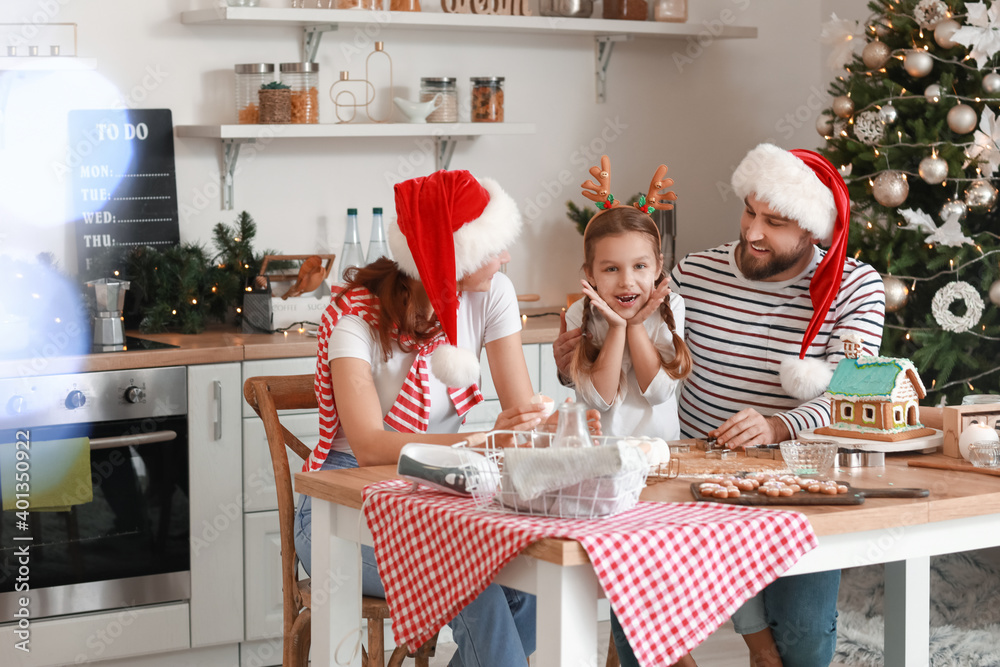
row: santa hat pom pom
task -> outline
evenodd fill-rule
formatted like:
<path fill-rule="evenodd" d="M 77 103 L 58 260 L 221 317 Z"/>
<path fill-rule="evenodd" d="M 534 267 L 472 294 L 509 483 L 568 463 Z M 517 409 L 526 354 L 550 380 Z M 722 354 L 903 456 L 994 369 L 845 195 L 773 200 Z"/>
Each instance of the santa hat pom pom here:
<path fill-rule="evenodd" d="M 826 391 L 833 374 L 830 364 L 824 360 L 815 358 L 800 359 L 796 357 L 791 357 L 783 360 L 780 365 L 780 377 L 782 386 L 788 394 L 800 400 L 810 400 L 819 396 Z"/>
<path fill-rule="evenodd" d="M 431 356 L 431 370 L 434 376 L 448 387 L 453 388 L 463 388 L 479 381 L 480 368 L 478 360 L 475 354 L 469 350 L 446 344 L 443 344 L 436 349 Z"/>

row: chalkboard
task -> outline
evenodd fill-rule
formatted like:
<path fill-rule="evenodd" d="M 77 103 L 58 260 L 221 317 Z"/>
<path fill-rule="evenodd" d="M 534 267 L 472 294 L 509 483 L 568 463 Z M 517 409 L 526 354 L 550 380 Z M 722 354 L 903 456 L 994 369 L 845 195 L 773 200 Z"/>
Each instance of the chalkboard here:
<path fill-rule="evenodd" d="M 159 248 L 179 244 L 178 211 L 172 117 L 170 109 L 115 110 L 72 110 L 68 116 L 68 138 L 72 216 L 75 221 L 78 264 L 80 272 L 88 271 L 92 261 L 112 247 L 149 245 Z"/>

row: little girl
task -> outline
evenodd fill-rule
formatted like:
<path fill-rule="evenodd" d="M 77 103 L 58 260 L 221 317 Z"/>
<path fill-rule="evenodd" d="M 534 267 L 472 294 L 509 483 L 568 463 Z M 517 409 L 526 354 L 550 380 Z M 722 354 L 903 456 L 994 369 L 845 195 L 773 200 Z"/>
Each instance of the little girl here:
<path fill-rule="evenodd" d="M 582 186 L 598 193 L 584 192 L 603 209 L 588 224 L 584 234 L 584 270 L 587 280 L 581 281 L 585 297 L 571 306 L 566 315 L 567 328 L 581 328 L 582 338 L 569 368 L 579 401 L 602 412 L 601 420 L 604 433 L 617 436 L 643 435 L 675 440 L 680 436 L 676 398 L 679 382 L 691 372 L 691 356 L 682 338 L 684 306 L 680 295 L 671 294 L 661 258 L 659 233 L 649 213 L 655 208 L 668 209 L 671 205 L 663 202 L 677 198 L 673 192 L 659 196 L 658 191 L 673 184 L 672 179 L 662 180 L 667 168 L 661 165 L 654 176 L 650 190 L 635 207 L 621 205 L 607 190 L 610 181 L 608 157 L 602 156 L 602 169 L 595 167 L 590 171 L 603 182 L 601 187 L 589 181 Z"/>
<path fill-rule="evenodd" d="M 663 178 L 668 168 L 662 164 L 654 175 L 647 195 L 634 206 L 624 206 L 610 192 L 610 160 L 602 155 L 601 167 L 589 170 L 600 184 L 586 181 L 583 194 L 603 209 L 589 221 L 584 234 L 584 271 L 587 279 L 581 281 L 584 298 L 573 304 L 566 313 L 567 328 L 580 328 L 582 335 L 569 369 L 576 388 L 577 400 L 600 411 L 603 432 L 616 436 L 644 435 L 676 440 L 680 436 L 676 397 L 679 382 L 691 372 L 691 356 L 681 336 L 684 310 L 682 298 L 670 292 L 661 254 L 659 232 L 649 213 L 658 208 L 668 211 L 676 193 L 658 194 L 674 180 Z M 612 612 L 611 621 L 613 637 L 622 667 L 639 667 L 618 620 Z M 689 654 L 674 664 L 678 667 L 695 667 L 694 659 Z"/>

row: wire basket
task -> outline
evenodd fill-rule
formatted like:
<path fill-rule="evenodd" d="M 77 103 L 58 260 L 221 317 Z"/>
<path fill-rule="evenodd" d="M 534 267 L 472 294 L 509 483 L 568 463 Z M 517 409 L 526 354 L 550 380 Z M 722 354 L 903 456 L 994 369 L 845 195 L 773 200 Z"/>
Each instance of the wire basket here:
<path fill-rule="evenodd" d="M 549 517 L 594 519 L 611 516 L 628 510 L 635 506 L 644 487 L 649 468 L 639 450 L 632 452 L 616 447 L 630 438 L 610 436 L 592 436 L 593 447 L 571 450 L 550 448 L 554 434 L 534 431 L 493 431 L 487 433 L 485 444 L 468 449 L 484 456 L 491 463 L 479 467 L 477 482 L 468 488 L 479 508 L 497 511 Z M 554 480 L 566 479 L 565 474 L 573 479 L 568 485 L 546 490 L 537 495 L 523 493 L 525 477 L 536 483 L 540 479 L 558 485 Z M 590 460 L 577 465 L 575 460 L 563 461 L 557 472 L 552 469 L 553 461 L 546 455 L 526 455 L 524 451 L 538 449 L 573 456 L 577 454 Z M 594 469 L 593 460 L 612 461 L 623 453 L 620 470 L 614 474 L 591 476 L 587 472 Z"/>

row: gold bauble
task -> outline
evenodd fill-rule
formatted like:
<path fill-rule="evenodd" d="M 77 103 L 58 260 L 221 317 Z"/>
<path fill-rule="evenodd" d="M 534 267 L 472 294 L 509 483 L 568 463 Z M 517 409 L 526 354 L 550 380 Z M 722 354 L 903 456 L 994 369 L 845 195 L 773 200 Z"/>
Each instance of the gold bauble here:
<path fill-rule="evenodd" d="M 825 113 L 820 113 L 816 121 L 816 129 L 819 134 L 824 137 L 832 136 L 833 132 L 833 120 Z"/>
<path fill-rule="evenodd" d="M 906 201 L 909 191 L 908 184 L 903 174 L 897 171 L 884 171 L 876 176 L 873 183 L 873 195 L 877 202 L 883 206 L 890 208 L 897 207 Z"/>
<path fill-rule="evenodd" d="M 987 180 L 975 180 L 968 188 L 965 192 L 964 200 L 970 210 L 974 212 L 988 212 L 992 210 L 997 203 L 998 191 Z"/>
<path fill-rule="evenodd" d="M 926 183 L 934 185 L 940 184 L 946 179 L 949 170 L 947 161 L 937 156 L 928 156 L 919 163 L 918 171 L 920 176 Z"/>
<path fill-rule="evenodd" d="M 832 107 L 834 114 L 841 118 L 850 118 L 854 111 L 854 103 L 852 99 L 846 95 L 833 98 Z"/>
<path fill-rule="evenodd" d="M 991 72 L 983 77 L 982 82 L 983 91 L 986 93 L 993 94 L 1000 92 L 1000 75 L 995 72 Z"/>
<path fill-rule="evenodd" d="M 885 43 L 878 40 L 874 40 L 866 45 L 862 52 L 862 59 L 866 67 L 873 71 L 882 68 L 890 58 L 891 54 L 891 49 Z"/>
<path fill-rule="evenodd" d="M 1000 306 L 1000 280 L 996 280 L 991 286 L 989 290 L 989 297 L 991 302 L 995 305 Z"/>
<path fill-rule="evenodd" d="M 885 294 L 885 310 L 888 312 L 895 312 L 904 306 L 908 298 L 909 289 L 903 281 L 891 275 L 882 275 Z"/>

